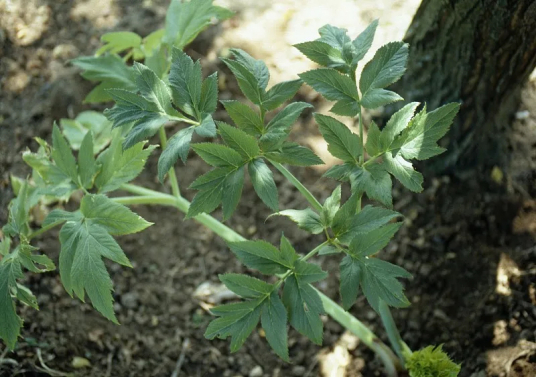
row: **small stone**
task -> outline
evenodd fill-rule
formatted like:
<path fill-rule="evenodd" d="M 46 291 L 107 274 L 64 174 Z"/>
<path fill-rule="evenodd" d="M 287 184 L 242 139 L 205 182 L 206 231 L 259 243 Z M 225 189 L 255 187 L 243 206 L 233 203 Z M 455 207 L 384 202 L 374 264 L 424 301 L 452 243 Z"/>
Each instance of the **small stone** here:
<path fill-rule="evenodd" d="M 91 365 L 90 361 L 88 359 L 81 357 L 74 357 L 72 361 L 72 366 L 77 369 L 82 368 L 90 367 Z"/>
<path fill-rule="evenodd" d="M 292 367 L 292 374 L 295 376 L 303 376 L 306 372 L 306 368 L 303 366 L 299 365 Z"/>
<path fill-rule="evenodd" d="M 261 366 L 257 365 L 249 372 L 249 377 L 262 377 L 263 375 L 263 370 Z"/>
<path fill-rule="evenodd" d="M 125 307 L 129 309 L 135 309 L 138 305 L 138 297 L 137 293 L 133 292 L 128 292 L 121 296 L 121 304 Z"/>

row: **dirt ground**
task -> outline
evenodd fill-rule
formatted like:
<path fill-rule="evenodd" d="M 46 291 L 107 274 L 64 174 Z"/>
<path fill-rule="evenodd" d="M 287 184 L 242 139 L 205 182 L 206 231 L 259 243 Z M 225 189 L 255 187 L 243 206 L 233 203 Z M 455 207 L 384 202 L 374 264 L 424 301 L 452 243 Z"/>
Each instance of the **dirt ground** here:
<path fill-rule="evenodd" d="M 193 221 L 182 222 L 183 216 L 174 209 L 139 206 L 135 211 L 156 225 L 139 234 L 118 239 L 134 266 L 133 270 L 110 264 L 119 327 L 105 320 L 88 305 L 71 298 L 64 291 L 57 272 L 42 275 L 28 274 L 25 282 L 37 296 L 41 311 L 20 307 L 25 324 L 17 349 L 11 354 L 0 344 L 0 376 L 60 376 L 72 373 L 77 376 L 171 376 L 182 354 L 181 376 L 203 377 L 382 376 L 381 365 L 371 352 L 331 319 L 325 318 L 324 346 L 316 346 L 294 331 L 290 331 L 291 364 L 285 364 L 274 355 L 260 333 L 256 330 L 238 353 L 230 354 L 228 341 L 204 339 L 203 332 L 211 317 L 195 292 L 205 282 L 217 283 L 217 273 L 244 271 L 221 239 Z M 427 177 L 424 194 L 413 195 L 395 186 L 395 208 L 406 216 L 404 227 L 383 254 L 384 258 L 405 267 L 415 278 L 405 284 L 411 307 L 393 312 L 403 337 L 412 349 L 439 343 L 462 367 L 461 376 L 483 377 L 488 376 L 529 377 L 536 373 L 536 76 L 523 92 L 523 101 L 512 126 L 512 166 L 493 172 L 477 172 L 469 177 Z M 35 135 L 49 140 L 52 122 L 90 108 L 100 110 L 104 107 L 83 105 L 82 100 L 91 87 L 67 61 L 75 56 L 92 54 L 98 46 L 101 33 L 111 30 L 132 30 L 144 36 L 162 25 L 168 1 L 87 0 L 0 0 L 0 225 L 5 224 L 7 204 L 13 196 L 9 184 L 10 173 L 24 178 L 29 172 L 20 155 L 27 146 L 36 149 Z M 380 15 L 383 29 L 378 42 L 402 37 L 418 1 L 341 1 L 340 7 L 329 7 L 316 0 L 317 13 L 308 18 L 312 10 L 297 11 L 297 1 L 254 2 L 229 0 L 221 2 L 241 11 L 236 18 L 207 30 L 189 49 L 188 53 L 202 58 L 206 69 L 226 72 L 217 60 L 218 54 L 231 45 L 255 50 L 256 57 L 267 59 L 275 81 L 292 78 L 308 64 L 289 51 L 288 60 L 276 43 L 288 46 L 301 40 L 315 38 L 314 31 L 322 20 L 358 30 Z M 256 198 L 249 183 L 237 212 L 228 224 L 246 237 L 261 238 L 276 243 L 283 228 L 300 253 L 309 251 L 319 241 L 280 218 L 266 219 L 270 211 Z M 320 177 L 322 172 L 312 169 L 298 169 L 293 172 L 319 197 L 324 199 L 336 184 Z M 309 114 L 302 119 L 292 137 L 313 147 L 324 159 L 324 148 Z M 322 257 L 323 269 L 335 272 L 318 287 L 338 301 L 338 257 Z M 282 208 L 303 208 L 306 204 L 289 184 L 276 175 Z M 361 297 L 351 311 L 379 334 L 385 335 L 377 316 Z M 208 167 L 192 156 L 186 167 L 177 167 L 181 187 L 185 187 Z M 55 260 L 58 256 L 57 231 L 36 240 L 36 246 Z M 158 190 L 155 153 L 137 182 Z M 317 111 L 325 111 L 327 106 L 304 87 L 297 96 L 314 102 Z M 275 31 L 262 44 L 250 36 L 267 25 L 273 25 Z M 221 98 L 237 97 L 237 84 L 228 76 Z M 224 119 L 221 108 L 215 118 Z M 194 192 L 183 190 L 190 200 Z"/>

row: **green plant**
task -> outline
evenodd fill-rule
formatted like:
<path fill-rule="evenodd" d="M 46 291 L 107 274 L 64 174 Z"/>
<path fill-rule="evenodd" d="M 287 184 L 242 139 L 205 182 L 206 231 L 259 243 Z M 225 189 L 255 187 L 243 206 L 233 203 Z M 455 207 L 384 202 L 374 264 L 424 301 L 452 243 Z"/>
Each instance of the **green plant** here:
<path fill-rule="evenodd" d="M 9 221 L 3 228 L 4 237 L 0 245 L 0 336 L 13 350 L 23 324 L 15 309 L 15 299 L 37 309 L 36 297 L 17 281 L 23 276 L 22 268 L 39 273 L 55 269 L 54 263 L 30 244 L 34 238 L 57 226 L 61 226 L 59 268 L 62 283 L 69 294 L 84 300 L 86 293 L 94 307 L 108 319 L 117 323 L 113 308 L 112 284 L 102 257 L 128 267 L 132 266 L 113 236 L 136 233 L 152 225 L 125 206 L 147 204 L 171 206 L 203 224 L 225 239 L 234 255 L 247 267 L 271 277 L 269 282 L 247 275 L 228 273 L 220 275 L 220 281 L 244 300 L 211 309 L 218 318 L 212 321 L 204 334 L 209 339 L 231 337 L 231 351 L 237 351 L 260 322 L 271 348 L 288 362 L 287 323 L 317 344 L 322 344 L 323 326 L 320 315 L 327 313 L 355 334 L 382 359 L 389 376 L 408 366 L 412 375 L 423 376 L 421 368 L 456 371 L 439 348 L 412 353 L 400 337 L 389 308 L 409 306 L 399 279 L 412 277 L 406 270 L 376 257 L 402 225 L 402 215 L 392 209 L 392 175 L 411 191 L 422 191 L 423 177 L 408 160 L 424 160 L 445 151 L 436 144 L 447 131 L 460 105 L 451 103 L 428 113 L 425 106 L 415 115 L 419 103 L 410 103 L 394 114 L 382 130 L 371 122 L 365 143 L 362 108 L 373 109 L 402 99 L 397 93 L 384 89 L 404 74 L 409 46 L 399 41 L 382 46 L 365 66 L 358 81 L 355 68 L 370 48 L 377 25 L 377 20 L 352 41 L 345 30 L 328 25 L 320 28 L 320 39 L 295 45 L 302 53 L 323 67 L 300 74 L 300 79 L 279 83 L 267 89 L 270 75 L 266 65 L 240 49 L 231 49 L 232 58 L 222 59 L 237 80 L 241 91 L 254 106 L 238 101 L 221 101 L 235 126 L 213 119 L 218 97 L 217 73 L 203 79 L 200 64 L 181 51 L 213 19 L 229 18 L 230 12 L 212 5 L 212 0 L 193 0 L 189 2 L 171 1 L 165 28 L 144 38 L 128 32 L 106 34 L 96 56 L 76 59 L 73 63 L 84 69 L 83 77 L 101 82 L 85 99 L 90 102 L 113 99 L 116 105 L 103 113 L 84 112 L 74 120 L 62 120 L 52 131 L 52 145 L 38 138 L 38 152 L 25 151 L 23 158 L 32 169 L 31 179 L 11 179 L 16 196 L 9 205 Z M 324 164 L 310 149 L 287 140 L 291 129 L 303 111 L 313 106 L 303 102 L 288 103 L 304 81 L 334 104 L 330 112 L 359 119 L 358 135 L 332 116 L 313 114 L 331 154 L 343 162 L 329 169 L 324 176 L 350 183 L 350 197 L 343 203 L 341 185 L 322 203 L 283 165 L 306 166 Z M 325 239 L 306 255 L 300 256 L 283 234 L 278 248 L 262 240 L 247 240 L 208 214 L 221 205 L 223 221 L 231 217 L 239 203 L 247 170 L 257 196 L 277 215 L 286 216 L 303 229 Z M 174 166 L 180 158 L 185 163 L 191 148 L 213 169 L 197 178 L 189 187 L 198 191 L 191 204 L 181 196 Z M 342 308 L 311 285 L 329 275 L 309 259 L 316 255 L 340 254 L 340 291 Z M 158 133 L 162 150 L 158 163 L 158 180 L 170 182 L 172 195 L 129 184 L 141 172 L 149 155 L 157 148 L 147 141 Z M 360 288 L 374 310 L 379 313 L 395 353 L 370 330 L 346 311 L 355 303 Z M 270 164 L 289 180 L 311 205 L 308 209 L 280 209 L 277 190 Z M 39 230 L 31 230 L 30 208 L 45 202 L 48 206 L 68 201 L 75 192 L 82 195 L 78 211 L 52 210 Z M 193 134 L 214 140 L 218 135 L 223 143 L 211 141 L 191 144 Z M 167 140 L 168 125 L 186 125 Z M 109 197 L 116 190 L 128 191 L 133 196 Z M 380 205 L 361 205 L 364 196 Z M 147 63 L 125 64 L 130 58 Z"/>

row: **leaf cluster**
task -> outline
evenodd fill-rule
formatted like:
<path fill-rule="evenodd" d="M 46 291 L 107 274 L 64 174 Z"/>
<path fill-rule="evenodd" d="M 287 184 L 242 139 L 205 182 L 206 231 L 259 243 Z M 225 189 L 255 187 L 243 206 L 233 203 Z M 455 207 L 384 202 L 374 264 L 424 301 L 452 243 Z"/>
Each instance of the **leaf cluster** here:
<path fill-rule="evenodd" d="M 300 258 L 288 240 L 282 235 L 279 249 L 264 241 L 247 241 L 230 243 L 229 246 L 238 259 L 246 266 L 267 275 L 281 276 L 275 283 L 271 284 L 247 275 L 229 274 L 220 275 L 220 280 L 232 291 L 244 299 L 244 301 L 219 306 L 211 309 L 212 313 L 219 317 L 210 323 L 204 335 L 210 339 L 231 337 L 231 351 L 236 352 L 260 322 L 270 346 L 284 361 L 289 361 L 287 330 L 287 323 L 317 344 L 322 344 L 323 325 L 320 315 L 324 314 L 323 304 L 318 294 L 310 284 L 327 278 L 327 274 L 318 265 L 306 262 L 304 257 Z M 282 294 L 279 288 L 283 285 Z"/>

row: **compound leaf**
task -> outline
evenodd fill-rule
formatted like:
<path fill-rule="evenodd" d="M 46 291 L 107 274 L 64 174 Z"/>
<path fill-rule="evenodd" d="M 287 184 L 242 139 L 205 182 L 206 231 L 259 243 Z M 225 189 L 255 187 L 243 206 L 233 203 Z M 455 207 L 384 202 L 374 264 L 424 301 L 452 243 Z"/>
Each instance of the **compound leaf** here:
<path fill-rule="evenodd" d="M 212 321 L 209 325 L 204 335 L 208 339 L 214 339 L 216 336 L 222 339 L 232 336 L 231 345 L 231 352 L 235 352 L 239 350 L 247 338 L 255 328 L 259 321 L 261 313 L 261 305 L 264 299 L 258 299 L 249 301 L 242 302 L 224 305 L 216 307 L 211 310 L 214 314 L 221 317 Z"/>
<path fill-rule="evenodd" d="M 257 157 L 260 152 L 256 139 L 249 135 L 245 132 L 239 129 L 222 122 L 218 123 L 220 134 L 227 145 L 242 155 L 243 158 L 250 160 Z"/>
<path fill-rule="evenodd" d="M 261 119 L 259 114 L 249 107 L 249 106 L 238 101 L 221 101 L 230 117 L 238 128 L 251 135 L 255 136 L 259 136 L 264 130 L 264 125 Z"/>
<path fill-rule="evenodd" d="M 412 164 L 403 158 L 401 154 L 394 156 L 391 152 L 387 152 L 384 156 L 384 162 L 385 168 L 407 188 L 412 191 L 417 192 L 421 192 L 423 189 L 422 185 L 423 181 L 423 177 L 422 174 L 413 169 Z"/>

